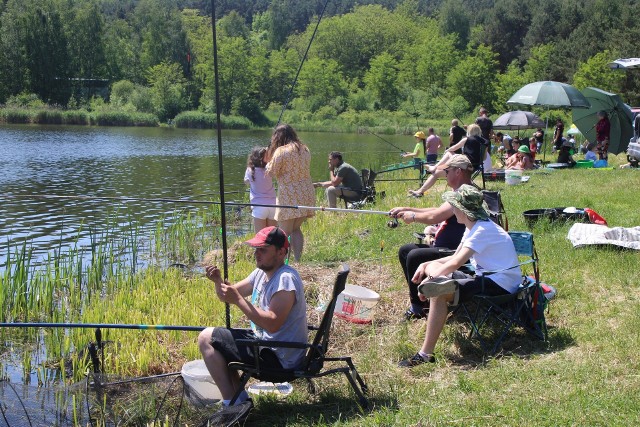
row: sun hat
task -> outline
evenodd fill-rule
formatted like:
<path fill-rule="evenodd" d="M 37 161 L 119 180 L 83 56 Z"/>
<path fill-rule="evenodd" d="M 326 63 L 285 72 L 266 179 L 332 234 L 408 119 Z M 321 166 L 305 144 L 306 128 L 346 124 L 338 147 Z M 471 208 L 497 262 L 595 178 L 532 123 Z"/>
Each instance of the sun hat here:
<path fill-rule="evenodd" d="M 454 154 L 445 164 L 441 164 L 436 167 L 436 169 L 441 170 L 446 169 L 450 167 L 454 167 L 458 168 L 462 170 L 466 170 L 470 171 L 474 169 L 469 159 L 466 155 L 460 154 Z"/>
<path fill-rule="evenodd" d="M 419 131 L 415 133 L 414 137 L 422 139 L 426 139 L 426 136 L 424 132 L 423 131 Z"/>
<path fill-rule="evenodd" d="M 443 201 L 447 202 L 464 213 L 470 218 L 475 221 L 480 220 L 487 220 L 489 217 L 489 213 L 481 192 L 473 186 L 464 183 L 457 191 L 450 191 L 443 194 L 442 197 Z"/>
<path fill-rule="evenodd" d="M 529 147 L 525 145 L 521 145 L 518 149 L 518 152 L 530 154 L 531 152 Z"/>
<path fill-rule="evenodd" d="M 262 229 L 251 239 L 244 242 L 247 244 L 255 248 L 264 247 L 272 245 L 281 248 L 287 249 L 289 245 L 288 239 L 286 233 L 281 228 L 274 226 L 270 226 Z"/>

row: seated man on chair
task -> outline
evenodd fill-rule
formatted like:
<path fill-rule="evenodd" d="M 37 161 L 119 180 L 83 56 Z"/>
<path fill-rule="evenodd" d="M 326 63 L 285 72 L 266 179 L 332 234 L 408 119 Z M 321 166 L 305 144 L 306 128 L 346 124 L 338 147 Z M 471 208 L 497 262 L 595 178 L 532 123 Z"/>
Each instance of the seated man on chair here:
<path fill-rule="evenodd" d="M 417 291 L 417 284 L 411 280 L 420 264 L 450 255 L 458 246 L 465 229 L 464 225 L 458 222 L 453 212 L 453 208 L 447 201 L 438 207 L 430 208 L 396 207 L 389 212 L 392 217 L 400 218 L 406 223 L 416 222 L 428 225 L 437 224 L 434 239 L 431 244 L 416 244 L 412 243 L 403 245 L 399 250 L 398 255 L 409 289 L 410 307 L 404 315 L 407 320 L 411 320 L 426 317 L 426 310 L 429 301 L 420 300 Z M 447 183 L 454 191 L 464 184 L 471 184 L 471 176 L 473 172 L 473 168 L 467 156 L 461 154 L 457 154 L 451 157 L 449 161 L 439 167 L 446 176 Z"/>
<path fill-rule="evenodd" d="M 337 197 L 343 197 L 349 200 L 356 200 L 360 197 L 362 189 L 362 180 L 356 169 L 349 164 L 343 161 L 341 152 L 334 151 L 329 154 L 328 163 L 329 163 L 330 181 L 318 182 L 314 183 L 314 187 L 322 187 L 326 188 L 325 193 L 330 208 L 336 208 L 337 204 Z"/>
<path fill-rule="evenodd" d="M 466 230 L 461 242 L 453 255 L 421 264 L 416 271 L 412 279 L 414 283 L 420 283 L 418 291 L 422 300 L 430 299 L 430 307 L 427 319 L 426 334 L 422 347 L 414 356 L 399 363 L 399 367 L 411 367 L 428 362 L 435 362 L 434 352 L 436 344 L 448 316 L 448 306 L 450 302 L 466 301 L 477 294 L 497 296 L 516 293 L 521 281 L 521 271 L 517 254 L 509 234 L 489 219 L 489 213 L 484 205 L 482 192 L 469 185 L 462 185 L 457 192 L 448 192 L 443 194 L 442 199 L 451 205 L 458 222 L 465 225 Z M 475 278 L 457 270 L 465 264 L 469 259 L 476 273 Z M 500 271 L 483 277 L 484 271 Z"/>
<path fill-rule="evenodd" d="M 206 276 L 215 283 L 215 291 L 221 301 L 237 306 L 251 322 L 251 329 L 205 328 L 198 337 L 198 345 L 208 370 L 222 394 L 224 406 L 228 406 L 239 387 L 239 377 L 236 371 L 228 369 L 228 363 L 234 361 L 254 363 L 253 347 L 235 344 L 237 339 L 255 339 L 307 343 L 308 332 L 306 314 L 306 302 L 301 278 L 296 270 L 285 264 L 289 244 L 286 233 L 280 228 L 271 226 L 260 230 L 255 237 L 245 242 L 255 249 L 256 268 L 248 277 L 233 285 L 223 280 L 219 268 L 210 265 L 206 269 Z M 294 368 L 302 362 L 306 350 L 262 347 L 259 354 L 261 366 L 282 369 Z M 240 404 L 248 399 L 247 391 L 243 391 L 234 404 Z"/>

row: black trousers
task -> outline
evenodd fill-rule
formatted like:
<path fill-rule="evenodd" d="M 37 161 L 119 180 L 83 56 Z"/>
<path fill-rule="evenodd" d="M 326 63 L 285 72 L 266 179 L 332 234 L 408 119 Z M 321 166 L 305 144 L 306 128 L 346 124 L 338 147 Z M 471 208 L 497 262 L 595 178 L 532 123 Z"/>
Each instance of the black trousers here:
<path fill-rule="evenodd" d="M 421 263 L 438 259 L 451 255 L 456 252 L 448 248 L 436 247 L 431 247 L 427 245 L 410 243 L 400 247 L 398 254 L 400 264 L 403 270 L 408 286 L 410 300 L 412 304 L 416 304 L 426 308 L 430 305 L 428 301 L 420 301 L 418 294 L 417 288 L 419 284 L 414 284 L 411 280 L 417 269 Z"/>

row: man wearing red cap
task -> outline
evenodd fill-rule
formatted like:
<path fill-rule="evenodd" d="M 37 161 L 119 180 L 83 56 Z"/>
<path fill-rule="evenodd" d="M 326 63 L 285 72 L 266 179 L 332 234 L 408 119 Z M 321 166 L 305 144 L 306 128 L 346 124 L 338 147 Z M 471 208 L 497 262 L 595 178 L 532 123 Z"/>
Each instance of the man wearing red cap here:
<path fill-rule="evenodd" d="M 251 322 L 251 329 L 206 328 L 199 335 L 198 344 L 208 370 L 222 394 L 223 404 L 228 406 L 233 396 L 239 387 L 239 378 L 236 371 L 227 369 L 228 363 L 234 361 L 254 363 L 253 347 L 235 345 L 238 339 L 256 339 L 307 343 L 306 302 L 301 278 L 295 269 L 285 264 L 289 243 L 286 233 L 280 228 L 271 226 L 261 229 L 255 237 L 245 242 L 255 249 L 256 268 L 248 277 L 233 285 L 222 279 L 220 270 L 214 266 L 207 266 L 206 276 L 215 283 L 216 294 L 221 301 L 237 306 Z M 304 349 L 292 349 L 261 347 L 259 355 L 261 366 L 267 367 L 291 369 L 299 365 L 304 355 Z M 248 399 L 248 394 L 244 390 L 234 404 L 239 404 Z"/>

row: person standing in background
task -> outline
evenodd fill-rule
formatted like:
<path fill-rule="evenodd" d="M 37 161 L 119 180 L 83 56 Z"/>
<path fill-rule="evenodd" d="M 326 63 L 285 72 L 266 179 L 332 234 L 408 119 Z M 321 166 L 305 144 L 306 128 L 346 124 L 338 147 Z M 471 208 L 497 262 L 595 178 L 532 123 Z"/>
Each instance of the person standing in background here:
<path fill-rule="evenodd" d="M 438 151 L 442 145 L 442 141 L 440 137 L 435 134 L 434 128 L 428 128 L 428 136 L 426 140 L 426 160 L 427 164 L 431 165 L 437 163 Z"/>
<path fill-rule="evenodd" d="M 276 178 L 278 184 L 277 205 L 308 206 L 315 206 L 315 191 L 310 173 L 310 166 L 311 156 L 309 148 L 300 141 L 294 129 L 289 124 L 280 124 L 274 131 L 267 151 L 266 162 L 266 175 Z M 304 244 L 304 237 L 300 227 L 308 218 L 314 216 L 314 211 L 306 209 L 283 208 L 277 207 L 275 217 L 278 224 L 291 239 L 291 247 L 296 261 L 300 260 Z"/>

